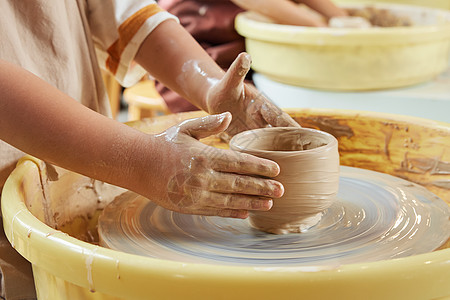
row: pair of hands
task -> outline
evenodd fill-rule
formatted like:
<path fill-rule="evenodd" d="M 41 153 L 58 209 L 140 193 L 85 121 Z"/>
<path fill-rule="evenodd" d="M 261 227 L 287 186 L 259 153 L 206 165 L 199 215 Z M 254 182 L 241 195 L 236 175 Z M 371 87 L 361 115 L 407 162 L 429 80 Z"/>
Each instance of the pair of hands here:
<path fill-rule="evenodd" d="M 240 218 L 247 218 L 249 210 L 269 210 L 272 206 L 272 199 L 281 197 L 285 190 L 279 182 L 268 178 L 278 176 L 279 166 L 274 162 L 254 156 L 216 148 L 200 143 L 199 139 L 216 134 L 221 134 L 227 140 L 237 133 L 251 129 L 269 126 L 299 126 L 293 119 L 273 104 L 252 86 L 244 83 L 244 79 L 250 68 L 250 56 L 242 52 L 222 78 L 209 89 L 207 96 L 207 110 L 211 115 L 202 118 L 187 120 L 154 137 L 167 151 L 160 161 L 159 178 L 163 184 L 157 187 L 151 186 L 152 194 L 148 197 L 159 205 L 171 210 L 183 213 Z"/>

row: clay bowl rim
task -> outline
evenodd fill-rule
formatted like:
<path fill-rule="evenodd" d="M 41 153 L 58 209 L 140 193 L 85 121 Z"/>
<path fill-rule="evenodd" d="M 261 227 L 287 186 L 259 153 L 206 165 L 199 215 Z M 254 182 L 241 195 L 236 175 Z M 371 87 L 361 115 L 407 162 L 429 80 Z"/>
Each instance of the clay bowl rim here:
<path fill-rule="evenodd" d="M 231 150 L 243 153 L 256 154 L 266 154 L 270 153 L 277 154 L 293 154 L 308 153 L 318 151 L 322 151 L 333 146 L 338 143 L 337 139 L 331 134 L 324 131 L 319 130 L 310 128 L 296 127 L 268 127 L 264 128 L 260 128 L 244 131 L 233 136 L 229 143 L 229 146 Z M 241 145 L 240 145 L 235 141 L 246 136 L 253 133 L 262 131 L 266 132 L 275 131 L 286 131 L 284 130 L 295 131 L 306 131 L 323 136 L 324 136 L 331 141 L 324 145 L 310 149 L 302 150 L 266 150 L 251 148 L 245 148 Z"/>

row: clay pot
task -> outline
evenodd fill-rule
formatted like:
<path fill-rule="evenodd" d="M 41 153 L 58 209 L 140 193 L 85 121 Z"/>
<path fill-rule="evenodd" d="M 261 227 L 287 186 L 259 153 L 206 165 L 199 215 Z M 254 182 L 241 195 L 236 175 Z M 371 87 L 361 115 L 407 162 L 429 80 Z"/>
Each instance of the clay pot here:
<path fill-rule="evenodd" d="M 280 173 L 275 179 L 283 184 L 285 192 L 282 198 L 275 199 L 272 209 L 266 212 L 252 211 L 249 219 L 252 226 L 263 231 L 277 234 L 296 233 L 302 232 L 317 224 L 320 220 L 323 212 L 335 201 L 338 190 L 339 180 L 339 163 L 338 144 L 336 138 L 327 133 L 313 129 L 276 127 L 272 128 L 264 128 L 247 131 L 234 136 L 230 142 L 230 148 L 235 151 L 246 153 L 275 161 L 280 167 Z"/>

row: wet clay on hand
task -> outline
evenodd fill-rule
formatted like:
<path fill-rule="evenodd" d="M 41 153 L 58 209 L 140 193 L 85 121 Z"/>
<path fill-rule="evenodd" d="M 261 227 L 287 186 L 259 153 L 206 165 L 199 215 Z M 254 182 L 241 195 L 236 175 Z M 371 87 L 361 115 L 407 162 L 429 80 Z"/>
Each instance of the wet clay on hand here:
<path fill-rule="evenodd" d="M 264 212 L 254 211 L 250 213 L 250 222 L 254 227 L 263 231 L 277 234 L 296 233 L 302 232 L 315 225 L 320 221 L 323 211 L 331 206 L 337 195 L 339 180 L 339 157 L 337 140 L 331 135 L 317 130 L 302 128 L 278 128 L 258 129 L 244 132 L 231 139 L 230 146 L 232 150 L 250 154 L 275 161 L 280 167 L 280 173 L 275 179 L 284 185 L 285 192 L 282 198 L 274 200 L 272 210 Z"/>

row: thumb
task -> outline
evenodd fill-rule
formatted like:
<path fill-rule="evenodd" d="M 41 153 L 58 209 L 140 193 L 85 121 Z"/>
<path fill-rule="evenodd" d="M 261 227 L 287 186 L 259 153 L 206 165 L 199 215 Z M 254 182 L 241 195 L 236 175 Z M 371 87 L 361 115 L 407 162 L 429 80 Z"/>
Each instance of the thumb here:
<path fill-rule="evenodd" d="M 226 88 L 235 88 L 242 84 L 246 76 L 250 69 L 251 63 L 251 58 L 249 54 L 244 52 L 239 54 L 225 74 L 222 80 Z"/>
<path fill-rule="evenodd" d="M 279 107 L 274 104 L 269 100 L 262 104 L 260 111 L 261 115 L 266 122 L 270 125 L 276 127 L 301 127 L 297 122 L 290 117 L 287 113 L 282 111 Z"/>
<path fill-rule="evenodd" d="M 209 115 L 204 117 L 188 120 L 184 122 L 179 125 L 179 132 L 183 133 L 198 139 L 204 138 L 212 135 L 221 133 L 227 129 L 231 121 L 232 117 L 231 113 L 226 112 L 219 114 L 213 115 Z"/>

